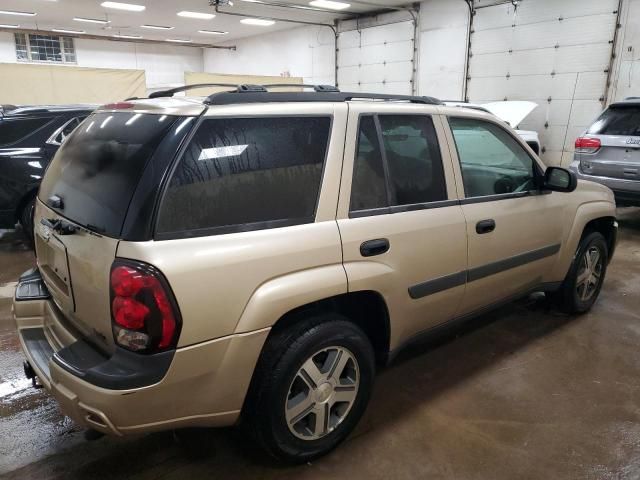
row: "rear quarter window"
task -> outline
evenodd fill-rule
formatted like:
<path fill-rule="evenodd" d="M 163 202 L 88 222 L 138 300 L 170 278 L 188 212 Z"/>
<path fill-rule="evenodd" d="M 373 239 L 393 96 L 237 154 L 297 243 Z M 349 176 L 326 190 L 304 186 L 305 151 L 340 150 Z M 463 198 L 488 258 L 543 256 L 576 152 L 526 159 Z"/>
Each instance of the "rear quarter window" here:
<path fill-rule="evenodd" d="M 207 119 L 202 122 L 175 169 L 161 205 L 156 232 L 157 238 L 174 238 L 182 236 L 199 236 L 276 227 L 313 222 L 317 203 L 330 132 L 331 118 L 327 117 L 268 117 Z"/>

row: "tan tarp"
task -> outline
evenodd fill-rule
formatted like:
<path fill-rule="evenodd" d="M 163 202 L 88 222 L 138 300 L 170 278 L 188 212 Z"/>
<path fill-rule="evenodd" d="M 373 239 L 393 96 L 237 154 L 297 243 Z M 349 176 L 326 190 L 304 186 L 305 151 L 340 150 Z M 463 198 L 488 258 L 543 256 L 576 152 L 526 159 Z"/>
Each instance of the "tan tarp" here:
<path fill-rule="evenodd" d="M 0 63 L 0 103 L 19 104 L 58 104 L 81 103 L 103 103 L 122 100 L 129 97 L 137 96 L 142 97 L 146 96 L 146 85 L 145 74 L 143 70 L 89 68 L 67 66 L 7 63 Z"/>
<path fill-rule="evenodd" d="M 246 75 L 236 75 L 207 73 L 185 72 L 185 85 L 208 83 L 248 84 L 260 85 L 271 84 L 302 84 L 304 80 L 300 77 L 260 76 Z M 228 88 L 222 88 L 210 87 L 212 88 L 190 90 L 185 93 L 189 96 L 207 96 L 220 91 L 228 90 Z M 303 88 L 282 88 L 274 91 L 301 91 Z"/>

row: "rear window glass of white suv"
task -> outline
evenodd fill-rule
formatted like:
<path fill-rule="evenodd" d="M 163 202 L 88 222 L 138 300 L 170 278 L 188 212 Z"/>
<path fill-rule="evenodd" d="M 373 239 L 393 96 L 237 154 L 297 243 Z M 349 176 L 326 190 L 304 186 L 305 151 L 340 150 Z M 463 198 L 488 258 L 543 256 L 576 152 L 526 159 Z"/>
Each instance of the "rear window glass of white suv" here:
<path fill-rule="evenodd" d="M 619 106 L 613 105 L 603 112 L 600 116 L 591 126 L 587 132 L 588 134 L 603 135 L 640 136 L 640 105 Z"/>
<path fill-rule="evenodd" d="M 146 165 L 160 142 L 165 136 L 177 117 L 173 116 L 118 112 L 114 113 L 101 112 L 90 115 L 81 126 L 73 131 L 59 149 L 47 170 L 41 185 L 39 197 L 45 204 L 51 196 L 61 197 L 63 206 L 56 210 L 62 215 L 94 231 L 113 237 L 119 237 L 129 204 Z"/>
<path fill-rule="evenodd" d="M 318 198 L 331 125 L 330 117 L 302 117 L 267 117 L 206 119 L 201 124 L 176 167 L 161 205 L 156 234 L 157 238 L 177 238 L 185 236 L 199 236 L 269 228 L 313 222 Z"/>

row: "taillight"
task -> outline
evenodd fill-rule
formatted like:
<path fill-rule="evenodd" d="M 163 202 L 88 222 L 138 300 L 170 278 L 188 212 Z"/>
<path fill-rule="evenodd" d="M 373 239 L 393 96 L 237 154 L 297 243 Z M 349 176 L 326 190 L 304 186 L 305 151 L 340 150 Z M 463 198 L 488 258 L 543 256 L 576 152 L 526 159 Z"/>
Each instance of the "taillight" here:
<path fill-rule="evenodd" d="M 99 108 L 106 110 L 122 110 L 131 109 L 135 107 L 135 104 L 128 102 L 114 102 L 116 103 L 111 103 L 103 105 Z"/>
<path fill-rule="evenodd" d="M 583 137 L 579 137 L 575 142 L 575 153 L 583 153 L 592 154 L 597 152 L 601 147 L 601 141 L 597 138 Z"/>
<path fill-rule="evenodd" d="M 117 344 L 129 350 L 152 353 L 175 347 L 180 329 L 180 319 L 178 309 L 170 288 L 161 273 L 151 266 L 140 262 L 117 259 L 112 265 L 110 277 L 111 313 L 114 337 Z"/>

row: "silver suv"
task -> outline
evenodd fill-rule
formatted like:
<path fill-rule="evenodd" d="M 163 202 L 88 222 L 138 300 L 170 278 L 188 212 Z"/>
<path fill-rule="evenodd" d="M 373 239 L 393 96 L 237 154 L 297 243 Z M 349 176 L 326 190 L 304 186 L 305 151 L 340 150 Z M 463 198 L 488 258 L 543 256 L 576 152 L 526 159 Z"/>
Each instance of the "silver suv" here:
<path fill-rule="evenodd" d="M 306 461 L 329 451 L 350 433 L 367 407 L 376 368 L 448 321 L 470 317 L 530 291 L 549 291 L 567 312 L 586 312 L 596 301 L 616 242 L 615 201 L 609 189 L 591 182 L 579 182 L 568 170 L 545 166 L 520 137 L 496 116 L 467 108 L 447 107 L 433 98 L 344 93 L 317 87 L 315 92 L 268 92 L 247 86 L 201 99 L 155 98 L 106 105 L 96 111 L 66 140 L 45 174 L 35 207 L 37 268 L 23 275 L 16 290 L 14 312 L 29 377 L 34 377 L 56 397 L 65 413 L 81 424 L 106 434 L 125 435 L 192 426 L 227 426 L 242 422 L 270 454 L 290 461 Z"/>
<path fill-rule="evenodd" d="M 597 182 L 607 186 L 613 190 L 618 206 L 640 206 L 640 97 L 631 97 L 622 101 L 611 104 L 575 142 L 575 156 L 570 168 L 580 178 Z"/>

